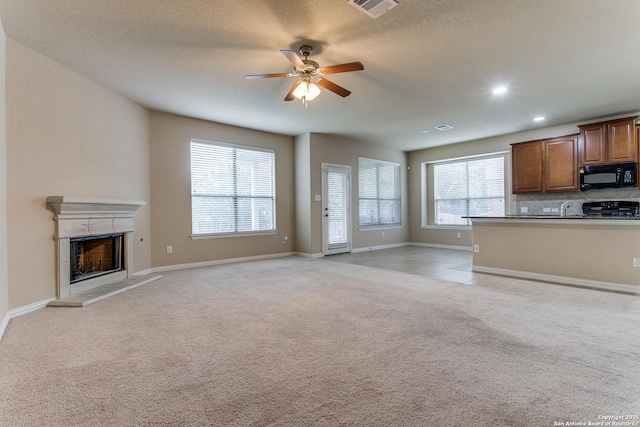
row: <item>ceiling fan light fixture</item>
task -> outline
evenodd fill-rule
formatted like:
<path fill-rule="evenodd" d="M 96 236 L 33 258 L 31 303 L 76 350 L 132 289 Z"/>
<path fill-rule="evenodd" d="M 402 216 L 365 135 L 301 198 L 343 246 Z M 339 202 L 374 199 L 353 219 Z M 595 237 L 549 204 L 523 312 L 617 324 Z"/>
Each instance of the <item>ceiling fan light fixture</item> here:
<path fill-rule="evenodd" d="M 306 97 L 307 100 L 312 100 L 316 98 L 321 92 L 318 86 L 313 83 L 308 84 L 308 89 Z"/>
<path fill-rule="evenodd" d="M 310 101 L 316 98 L 321 92 L 319 88 L 316 84 L 307 82 L 303 82 L 297 86 L 293 93 L 294 96 L 299 99 L 306 103 L 306 101 Z"/>

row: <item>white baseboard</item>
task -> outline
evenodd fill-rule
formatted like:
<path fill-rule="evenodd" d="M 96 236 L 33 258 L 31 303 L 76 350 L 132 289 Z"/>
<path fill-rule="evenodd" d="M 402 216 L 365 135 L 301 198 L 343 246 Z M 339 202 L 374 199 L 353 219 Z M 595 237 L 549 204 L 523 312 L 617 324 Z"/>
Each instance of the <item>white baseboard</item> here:
<path fill-rule="evenodd" d="M 57 299 L 55 298 L 51 298 L 46 300 L 34 303 L 21 307 L 16 308 L 11 310 L 9 310 L 8 314 L 10 319 L 11 319 L 33 312 L 42 308 L 46 307 L 49 302 Z"/>
<path fill-rule="evenodd" d="M 430 247 L 430 248 L 458 250 L 471 251 L 473 248 L 465 246 L 460 246 L 436 244 L 429 243 L 407 242 L 399 243 L 373 246 L 358 248 L 352 248 L 350 252 L 353 253 L 358 253 L 372 251 L 395 248 L 409 246 Z M 319 258 L 325 256 L 321 253 L 313 254 L 298 252 L 294 254 L 301 257 L 314 258 Z"/>
<path fill-rule="evenodd" d="M 0 324 L 0 341 L 1 341 L 6 328 L 8 325 L 10 318 L 9 312 L 7 312 L 2 320 L 2 321 Z"/>
<path fill-rule="evenodd" d="M 484 273 L 502 276 L 556 283 L 591 288 L 631 293 L 640 295 L 640 286 L 609 282 L 597 281 L 564 276 L 560 276 L 516 270 L 479 266 L 473 265 L 472 272 Z"/>
<path fill-rule="evenodd" d="M 407 246 L 410 244 L 406 242 L 402 243 L 390 244 L 373 246 L 361 248 L 356 248 L 351 250 L 352 253 L 356 253 L 372 251 L 379 250 L 395 248 Z"/>
<path fill-rule="evenodd" d="M 411 242 L 410 245 L 413 246 L 428 247 L 432 248 L 445 249 L 459 250 L 470 251 L 472 250 L 472 248 L 468 246 L 442 245 L 444 244 L 423 243 L 415 242 Z"/>
<path fill-rule="evenodd" d="M 141 276 L 151 274 L 153 272 L 152 269 L 153 268 L 150 268 L 137 272 L 134 273 L 134 276 Z"/>
<path fill-rule="evenodd" d="M 300 257 L 309 258 L 320 258 L 324 256 L 322 253 L 317 253 L 313 254 L 300 252 L 296 252 L 295 255 Z"/>
<path fill-rule="evenodd" d="M 292 256 L 292 252 L 282 253 L 265 255 L 246 257 L 216 260 L 192 263 L 180 264 L 158 267 L 154 267 L 151 269 L 153 273 L 168 271 L 185 269 L 202 267 L 234 263 L 270 259 L 288 257 Z"/>

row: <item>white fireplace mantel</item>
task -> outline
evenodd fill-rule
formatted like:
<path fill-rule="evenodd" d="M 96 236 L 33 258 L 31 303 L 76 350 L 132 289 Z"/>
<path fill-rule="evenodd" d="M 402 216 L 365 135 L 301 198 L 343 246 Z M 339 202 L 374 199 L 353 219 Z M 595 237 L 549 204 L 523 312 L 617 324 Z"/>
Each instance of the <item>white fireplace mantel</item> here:
<path fill-rule="evenodd" d="M 114 233 L 121 233 L 134 231 L 133 220 L 136 210 L 147 203 L 143 201 L 134 201 L 114 199 L 82 198 L 75 198 L 64 196 L 49 196 L 47 200 L 47 207 L 56 214 L 56 239 L 76 237 L 81 237 Z"/>
<path fill-rule="evenodd" d="M 65 196 L 49 196 L 47 200 L 47 208 L 55 213 L 56 230 L 54 238 L 57 242 L 57 298 L 65 298 L 72 294 L 103 285 L 107 282 L 133 276 L 133 239 L 135 211 L 147 203 L 140 201 L 136 201 L 113 199 L 87 198 L 76 198 Z M 70 285 L 70 239 L 74 238 L 115 234 L 125 234 L 125 270 L 95 279 L 90 279 L 79 285 Z"/>
<path fill-rule="evenodd" d="M 140 207 L 147 204 L 143 201 L 136 201 L 116 199 L 86 198 L 76 198 L 65 196 L 51 196 L 47 198 L 47 205 L 57 214 L 103 213 L 124 214 L 135 211 Z"/>

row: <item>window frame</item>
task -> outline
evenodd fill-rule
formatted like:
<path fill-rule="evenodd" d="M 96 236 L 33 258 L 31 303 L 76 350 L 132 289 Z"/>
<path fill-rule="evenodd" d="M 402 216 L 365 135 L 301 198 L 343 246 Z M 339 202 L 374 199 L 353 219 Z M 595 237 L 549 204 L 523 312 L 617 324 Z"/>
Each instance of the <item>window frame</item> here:
<path fill-rule="evenodd" d="M 402 183 L 401 164 L 397 162 L 376 159 L 364 157 L 358 157 L 358 230 L 364 230 L 381 229 L 398 228 L 402 228 Z M 379 197 L 371 198 L 363 198 L 361 195 L 362 184 L 361 175 L 361 161 L 376 163 L 376 174 L 378 175 L 376 179 L 376 195 L 380 196 L 379 166 L 392 166 L 397 168 L 397 177 L 396 188 L 397 198 L 383 198 Z M 375 200 L 377 205 L 378 217 L 378 222 L 374 224 L 361 224 L 361 204 L 363 200 L 371 201 Z M 394 201 L 397 205 L 397 222 L 391 223 L 384 223 L 380 222 L 380 201 Z"/>
<path fill-rule="evenodd" d="M 277 234 L 277 229 L 276 164 L 275 149 L 243 145 L 195 138 L 191 138 L 189 146 L 190 148 L 190 178 L 189 176 L 190 187 L 191 238 L 194 240 L 203 239 L 233 237 L 255 236 Z M 234 199 L 233 207 L 234 217 L 234 231 L 225 232 L 203 233 L 194 233 L 194 210 L 193 206 L 194 192 L 193 170 L 192 166 L 193 158 L 193 144 L 206 145 L 228 149 L 267 153 L 271 155 L 271 171 L 272 183 L 270 196 L 264 196 L 244 195 L 236 193 L 238 182 L 238 178 L 234 172 L 234 193 L 221 195 L 195 196 L 209 198 L 222 197 Z M 237 203 L 238 199 L 267 199 L 271 201 L 271 222 L 272 226 L 270 229 L 260 230 L 255 229 L 244 231 L 238 231 L 238 221 L 240 217 Z M 235 171 L 238 165 L 236 161 L 232 164 Z"/>
<path fill-rule="evenodd" d="M 510 175 L 510 162 L 508 157 L 509 153 L 508 151 L 497 152 L 453 158 L 445 159 L 437 161 L 422 162 L 421 175 L 422 198 L 421 209 L 422 223 L 421 228 L 428 229 L 471 230 L 471 221 L 467 219 L 466 224 L 438 224 L 436 206 L 437 205 L 435 184 L 435 165 L 458 163 L 467 163 L 476 160 L 495 158 L 502 158 L 503 164 L 503 188 L 504 214 L 507 214 L 510 210 L 509 200 L 507 196 L 510 194 L 510 182 L 508 178 Z M 466 198 L 463 200 L 477 200 L 483 198 Z M 496 197 L 488 197 L 493 199 Z"/>

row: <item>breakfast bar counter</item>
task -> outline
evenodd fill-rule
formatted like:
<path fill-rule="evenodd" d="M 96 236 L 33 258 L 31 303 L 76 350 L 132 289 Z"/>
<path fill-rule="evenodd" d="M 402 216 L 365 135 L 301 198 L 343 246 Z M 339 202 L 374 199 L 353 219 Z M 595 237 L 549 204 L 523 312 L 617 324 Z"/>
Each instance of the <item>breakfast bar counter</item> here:
<path fill-rule="evenodd" d="M 503 217 L 472 217 L 473 253 L 473 271 L 494 274 L 635 293 L 640 294 L 640 217 L 603 218 L 580 216 L 508 215 Z"/>

